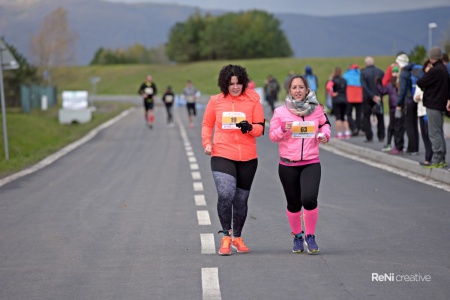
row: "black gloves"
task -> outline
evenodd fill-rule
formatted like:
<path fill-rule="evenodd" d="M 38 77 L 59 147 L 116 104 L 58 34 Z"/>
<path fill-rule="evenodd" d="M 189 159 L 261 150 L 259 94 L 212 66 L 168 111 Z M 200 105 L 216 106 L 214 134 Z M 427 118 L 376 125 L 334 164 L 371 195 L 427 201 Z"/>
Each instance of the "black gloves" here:
<path fill-rule="evenodd" d="M 253 128 L 252 124 L 248 123 L 248 121 L 245 120 L 241 121 L 242 122 L 236 124 L 237 127 L 240 128 L 240 129 L 243 134 L 247 134 L 246 133 L 251 131 Z"/>

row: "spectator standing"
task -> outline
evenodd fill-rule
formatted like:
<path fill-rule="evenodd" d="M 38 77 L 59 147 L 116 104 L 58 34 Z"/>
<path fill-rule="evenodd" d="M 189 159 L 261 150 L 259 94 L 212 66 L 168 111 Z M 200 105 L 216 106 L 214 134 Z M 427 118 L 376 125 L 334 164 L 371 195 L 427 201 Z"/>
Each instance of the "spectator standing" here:
<path fill-rule="evenodd" d="M 431 162 L 429 166 L 423 166 L 426 168 L 446 168 L 447 164 L 445 160 L 446 154 L 446 144 L 443 127 L 444 117 L 445 110 L 450 111 L 450 80 L 447 69 L 442 60 L 442 52 L 440 48 L 434 45 L 429 52 L 429 58 L 431 65 L 426 66 L 424 76 L 417 81 L 417 85 L 423 92 L 423 104 L 427 110 L 428 132 L 432 147 L 433 152 Z"/>
<path fill-rule="evenodd" d="M 432 148 L 428 133 L 428 121 L 426 113 L 426 109 L 423 105 L 423 91 L 418 87 L 416 87 L 414 96 L 414 100 L 418 105 L 418 113 L 419 123 L 421 134 L 425 149 L 425 160 L 418 163 L 423 166 L 428 166 L 431 164 L 432 152 Z M 430 63 L 428 59 L 428 61 L 424 63 L 424 69 L 426 69 L 428 64 Z"/>
<path fill-rule="evenodd" d="M 395 116 L 396 108 L 398 100 L 398 85 L 399 67 L 395 66 L 389 70 L 393 73 L 389 77 L 392 79 L 386 86 L 382 86 L 382 82 L 379 78 L 377 81 L 377 88 L 381 95 L 388 95 L 389 105 L 389 124 L 387 130 L 387 141 L 386 145 L 382 149 L 383 152 L 389 152 L 393 150 L 392 145 L 391 147 L 392 140 L 394 137 L 395 149 L 400 152 L 403 151 L 404 139 L 403 118 L 396 119 Z M 397 128 L 402 131 L 396 135 L 395 133 Z M 397 121 L 399 121 L 399 125 L 394 124 Z"/>
<path fill-rule="evenodd" d="M 382 110 L 382 99 L 378 90 L 377 91 L 375 80 L 384 76 L 384 72 L 380 68 L 375 67 L 373 58 L 369 56 L 365 58 L 365 68 L 361 72 L 361 84 L 363 91 L 363 129 L 366 136 L 365 142 L 373 142 L 373 134 L 370 117 L 374 113 L 377 119 L 377 135 L 380 142 L 384 141 L 385 133 L 384 116 Z M 373 112 L 375 106 L 375 108 L 380 108 Z"/>
<path fill-rule="evenodd" d="M 308 81 L 309 89 L 313 91 L 317 94 L 317 90 L 319 85 L 318 78 L 314 73 L 313 75 L 313 70 L 311 66 L 310 67 L 309 65 L 305 67 L 305 71 L 304 78 Z"/>
<path fill-rule="evenodd" d="M 412 89 L 411 72 L 415 64 L 416 63 L 409 63 L 409 57 L 405 54 L 401 54 L 395 59 L 400 68 L 399 92 L 396 110 L 402 113 L 404 122 L 403 126 L 404 126 L 408 140 L 408 144 L 406 153 L 412 155 L 417 155 L 419 148 L 418 119 L 417 121 L 417 103 L 413 99 Z M 393 149 L 390 154 L 399 154 L 399 149 Z"/>
<path fill-rule="evenodd" d="M 362 105 L 363 99 L 361 83 L 359 66 L 356 64 L 352 64 L 349 68 L 344 74 L 343 77 L 347 82 L 347 87 L 346 91 L 347 97 L 347 111 L 346 111 L 348 123 L 352 134 L 352 136 L 358 136 L 361 130 L 362 120 Z M 353 110 L 355 113 L 355 117 L 353 120 Z"/>
<path fill-rule="evenodd" d="M 335 122 L 337 134 L 336 137 L 339 139 L 346 138 L 350 138 L 351 136 L 347 119 L 347 97 L 346 93 L 347 87 L 347 82 L 342 76 L 342 71 L 340 67 L 336 67 L 333 74 L 332 79 L 327 86 L 328 91 L 332 97 L 332 101 L 333 111 L 336 121 Z"/>
<path fill-rule="evenodd" d="M 265 87 L 266 97 L 267 100 L 270 106 L 272 113 L 274 112 L 275 106 L 275 102 L 277 101 L 278 95 L 280 91 L 280 87 L 278 81 L 271 75 L 270 74 L 267 78 L 267 83 Z"/>

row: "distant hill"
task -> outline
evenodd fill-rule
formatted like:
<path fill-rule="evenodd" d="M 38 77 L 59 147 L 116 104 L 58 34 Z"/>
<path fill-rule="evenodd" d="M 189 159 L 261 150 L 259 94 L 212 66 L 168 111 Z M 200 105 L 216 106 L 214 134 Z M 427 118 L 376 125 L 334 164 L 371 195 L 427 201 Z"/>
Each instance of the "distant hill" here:
<path fill-rule="evenodd" d="M 29 55 L 29 40 L 33 33 L 37 33 L 45 16 L 58 7 L 64 7 L 68 12 L 70 28 L 78 34 L 77 49 L 77 64 L 84 65 L 88 64 L 98 48 L 126 48 L 136 43 L 141 43 L 151 48 L 166 42 L 171 27 L 178 22 L 183 22 L 197 10 L 193 7 L 167 4 L 156 4 L 152 3 L 136 4 L 115 3 L 96 0 L 21 0 L 17 1 L 0 0 L 0 34 L 9 43 L 15 46 L 23 55 Z M 433 30 L 433 44 L 439 44 L 443 33 L 450 30 L 450 7 L 388 13 L 331 17 L 322 17 L 293 14 L 273 14 L 279 19 L 295 53 L 294 57 L 330 57 L 380 55 L 391 55 L 400 50 L 408 52 L 416 45 L 428 46 L 428 23 L 435 22 L 440 26 Z M 216 16 L 227 11 L 211 11 Z M 201 14 L 207 12 L 200 10 Z"/>

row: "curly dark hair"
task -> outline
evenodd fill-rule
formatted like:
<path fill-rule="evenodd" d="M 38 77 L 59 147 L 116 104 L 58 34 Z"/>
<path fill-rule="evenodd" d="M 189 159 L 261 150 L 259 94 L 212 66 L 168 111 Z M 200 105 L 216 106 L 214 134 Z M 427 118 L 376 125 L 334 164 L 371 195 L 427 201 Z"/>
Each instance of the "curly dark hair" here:
<path fill-rule="evenodd" d="M 226 96 L 230 93 L 228 89 L 231 81 L 231 76 L 236 76 L 238 80 L 238 83 L 243 85 L 242 93 L 244 93 L 248 85 L 249 81 L 249 77 L 245 68 L 239 65 L 233 65 L 229 64 L 229 65 L 224 66 L 221 70 L 219 74 L 218 81 L 218 85 L 222 93 Z"/>

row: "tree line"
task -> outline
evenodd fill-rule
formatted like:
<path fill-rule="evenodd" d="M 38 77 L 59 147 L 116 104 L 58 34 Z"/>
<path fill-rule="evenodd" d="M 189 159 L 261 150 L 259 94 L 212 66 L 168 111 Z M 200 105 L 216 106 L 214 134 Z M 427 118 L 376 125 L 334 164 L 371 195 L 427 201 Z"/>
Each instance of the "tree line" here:
<path fill-rule="evenodd" d="M 191 62 L 203 60 L 241 59 L 256 58 L 285 57 L 289 57 L 293 55 L 293 51 L 285 34 L 280 28 L 280 22 L 272 15 L 264 11 L 254 10 L 236 13 L 228 13 L 218 16 L 213 16 L 209 14 L 203 16 L 199 13 L 194 13 L 185 23 L 177 23 L 171 28 L 166 46 L 166 51 L 170 60 L 177 62 Z"/>

